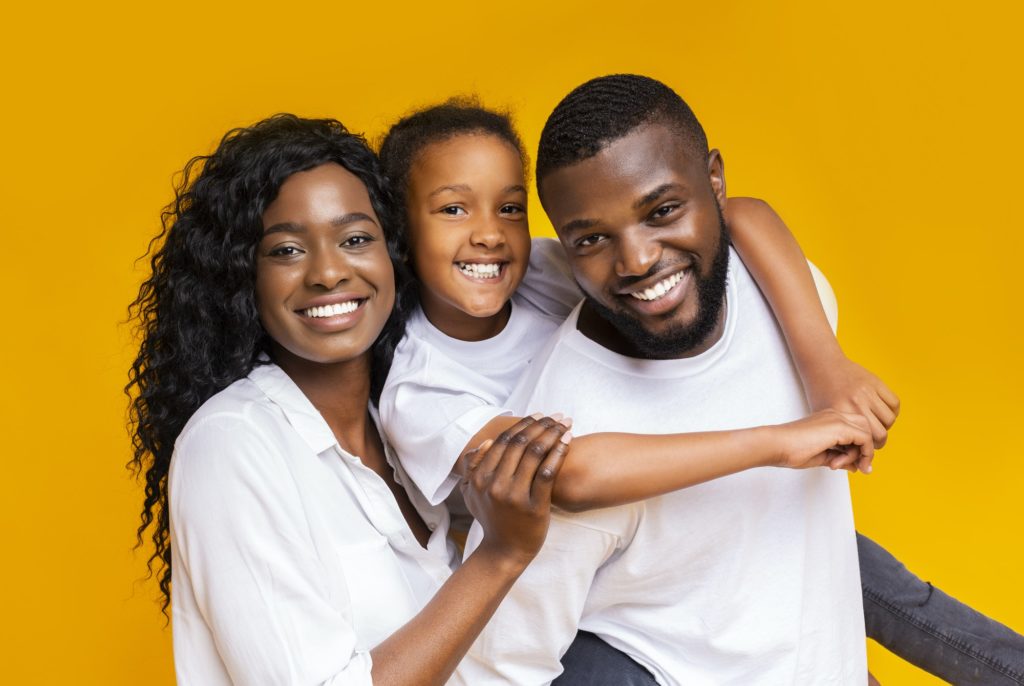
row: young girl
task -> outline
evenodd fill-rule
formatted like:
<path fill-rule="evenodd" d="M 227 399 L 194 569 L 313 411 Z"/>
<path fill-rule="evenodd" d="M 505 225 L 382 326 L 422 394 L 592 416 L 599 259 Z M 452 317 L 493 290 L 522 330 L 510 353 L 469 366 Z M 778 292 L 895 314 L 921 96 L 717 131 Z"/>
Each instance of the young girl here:
<path fill-rule="evenodd" d="M 407 212 L 399 218 L 406 259 L 418 278 L 419 309 L 411 316 L 407 335 L 399 345 L 381 400 L 381 419 L 410 476 L 433 503 L 446 499 L 465 467 L 458 456 L 484 438 L 494 438 L 517 420 L 503 405 L 525 367 L 580 298 L 558 243 L 544 238 L 530 242 L 527 221 L 526 154 L 507 117 L 481 109 L 474 102 L 452 101 L 408 116 L 391 129 L 381 147 L 382 164 Z M 899 400 L 880 380 L 845 357 L 834 336 L 835 304 L 824 278 L 808 264 L 787 228 L 768 206 L 754 199 L 730 199 L 723 210 L 736 248 L 763 291 L 781 324 L 812 409 L 836 408 L 856 415 L 818 414 L 792 424 L 745 431 L 669 436 L 596 434 L 575 438 L 552 495 L 555 503 L 570 511 L 607 506 L 649 497 L 759 465 L 803 467 L 825 464 L 871 472 L 872 447 L 882 447 L 899 411 Z M 927 671 L 964 683 L 1000 683 L 1006 647 L 1023 643 L 1018 635 L 918 580 L 890 555 L 868 539 L 858 536 L 868 635 Z M 645 459 L 622 461 L 623 452 L 640 453 Z M 931 606 L 908 598 L 932 598 Z M 580 641 L 565 655 L 568 662 Z"/>

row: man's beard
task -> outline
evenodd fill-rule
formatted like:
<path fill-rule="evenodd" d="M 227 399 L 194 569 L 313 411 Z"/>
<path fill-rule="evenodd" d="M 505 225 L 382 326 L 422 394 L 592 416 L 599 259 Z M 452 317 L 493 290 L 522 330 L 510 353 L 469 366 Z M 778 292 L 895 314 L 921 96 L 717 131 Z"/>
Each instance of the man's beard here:
<path fill-rule="evenodd" d="M 713 259 L 709 273 L 705 277 L 694 272 L 698 309 L 693 322 L 674 326 L 662 334 L 655 334 L 645 329 L 640 321 L 626 308 L 614 310 L 605 306 L 587 295 L 587 302 L 600 316 L 608 322 L 647 359 L 672 359 L 681 357 L 706 341 L 716 328 L 724 305 L 728 272 L 730 243 L 726 226 L 719 210 L 720 233 L 718 249 Z M 652 271 L 659 269 L 657 265 Z"/>

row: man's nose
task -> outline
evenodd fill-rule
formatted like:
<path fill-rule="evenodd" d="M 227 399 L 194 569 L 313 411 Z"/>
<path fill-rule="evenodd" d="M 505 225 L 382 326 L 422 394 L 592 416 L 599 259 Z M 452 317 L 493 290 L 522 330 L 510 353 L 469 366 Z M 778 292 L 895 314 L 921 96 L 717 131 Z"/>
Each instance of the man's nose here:
<path fill-rule="evenodd" d="M 661 247 L 659 242 L 646 234 L 642 229 L 635 229 L 624 232 L 620 237 L 616 258 L 615 270 L 618 277 L 637 277 L 646 275 L 658 262 L 661 256 Z"/>
<path fill-rule="evenodd" d="M 506 242 L 505 229 L 502 225 L 502 219 L 491 215 L 481 217 L 472 227 L 470 238 L 472 244 L 491 250 L 501 246 Z"/>
<path fill-rule="evenodd" d="M 306 281 L 307 285 L 311 287 L 319 287 L 331 290 L 351 277 L 352 269 L 348 258 L 341 249 L 333 248 L 310 251 Z"/>

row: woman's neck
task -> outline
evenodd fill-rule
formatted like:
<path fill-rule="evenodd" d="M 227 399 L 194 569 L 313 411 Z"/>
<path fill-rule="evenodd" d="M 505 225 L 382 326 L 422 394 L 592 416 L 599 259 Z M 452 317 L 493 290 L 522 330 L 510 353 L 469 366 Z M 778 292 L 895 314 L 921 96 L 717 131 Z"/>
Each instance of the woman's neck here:
<path fill-rule="evenodd" d="M 354 359 L 336 363 L 322 364 L 300 358 L 278 347 L 275 351 L 275 361 L 310 401 L 328 424 L 342 448 L 351 454 L 358 456 L 367 454 L 367 437 L 376 430 L 369 418 L 368 411 L 372 360 L 370 351 Z"/>

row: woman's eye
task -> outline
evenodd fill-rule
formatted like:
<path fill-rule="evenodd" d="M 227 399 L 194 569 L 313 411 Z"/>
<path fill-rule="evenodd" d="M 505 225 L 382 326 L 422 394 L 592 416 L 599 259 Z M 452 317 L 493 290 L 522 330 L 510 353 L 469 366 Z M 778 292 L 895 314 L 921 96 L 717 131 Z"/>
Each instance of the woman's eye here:
<path fill-rule="evenodd" d="M 455 205 L 445 206 L 446 207 L 441 208 L 441 213 L 451 216 L 457 216 L 467 214 L 465 209 L 463 207 Z"/>
<path fill-rule="evenodd" d="M 354 235 L 346 238 L 342 244 L 343 246 L 350 247 L 354 247 L 364 245 L 372 241 L 371 237 L 363 235 Z"/>
<path fill-rule="evenodd" d="M 269 253 L 270 256 L 277 257 L 288 257 L 296 255 L 300 253 L 300 250 L 294 246 L 280 246 L 272 249 Z"/>

